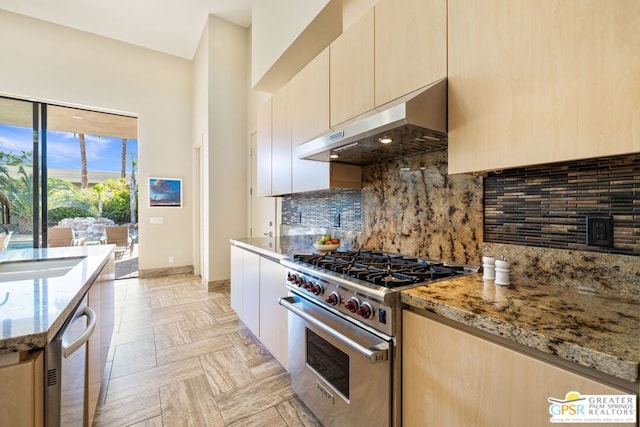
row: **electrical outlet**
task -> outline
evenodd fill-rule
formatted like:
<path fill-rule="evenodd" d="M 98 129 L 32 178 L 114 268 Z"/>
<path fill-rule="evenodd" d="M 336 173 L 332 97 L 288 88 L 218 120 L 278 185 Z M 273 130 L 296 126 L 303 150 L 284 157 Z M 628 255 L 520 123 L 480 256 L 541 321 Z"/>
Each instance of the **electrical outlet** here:
<path fill-rule="evenodd" d="M 297 216 L 297 220 L 298 224 L 302 224 L 302 212 L 300 211 L 298 211 Z"/>
<path fill-rule="evenodd" d="M 342 214 L 338 213 L 334 215 L 333 226 L 339 228 L 341 223 L 341 215 Z"/>
<path fill-rule="evenodd" d="M 169 256 L 168 258 L 168 262 L 169 264 L 173 264 L 174 262 L 174 258 L 173 256 Z"/>
<path fill-rule="evenodd" d="M 586 216 L 586 244 L 589 246 L 613 247 L 613 216 Z"/>

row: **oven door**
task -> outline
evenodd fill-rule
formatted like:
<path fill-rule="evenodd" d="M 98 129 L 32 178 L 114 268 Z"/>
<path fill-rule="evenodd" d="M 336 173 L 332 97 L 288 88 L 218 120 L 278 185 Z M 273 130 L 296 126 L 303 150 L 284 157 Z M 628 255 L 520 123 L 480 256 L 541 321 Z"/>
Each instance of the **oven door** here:
<path fill-rule="evenodd" d="M 289 364 L 292 388 L 322 423 L 325 426 L 389 426 L 391 418 L 392 351 L 393 347 L 391 339 L 386 340 L 298 296 L 292 296 L 280 299 L 280 304 L 289 310 Z"/>

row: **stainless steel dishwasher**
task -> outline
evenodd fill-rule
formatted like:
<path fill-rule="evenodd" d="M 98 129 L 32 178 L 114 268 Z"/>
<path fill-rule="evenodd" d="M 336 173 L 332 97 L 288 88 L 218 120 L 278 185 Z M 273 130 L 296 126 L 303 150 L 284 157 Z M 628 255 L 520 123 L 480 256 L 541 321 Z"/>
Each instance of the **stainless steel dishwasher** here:
<path fill-rule="evenodd" d="M 45 349 L 45 423 L 45 427 L 70 426 L 84 426 L 88 424 L 87 415 L 87 383 L 86 379 L 87 359 L 87 342 L 96 327 L 96 314 L 87 304 L 86 294 L 67 319 L 58 333 Z"/>

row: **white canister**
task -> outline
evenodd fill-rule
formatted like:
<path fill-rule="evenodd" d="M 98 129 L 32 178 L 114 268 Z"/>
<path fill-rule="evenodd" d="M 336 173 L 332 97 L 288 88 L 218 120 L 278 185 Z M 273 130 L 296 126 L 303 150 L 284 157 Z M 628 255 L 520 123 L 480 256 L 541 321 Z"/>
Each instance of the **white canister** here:
<path fill-rule="evenodd" d="M 483 268 L 483 280 L 491 280 L 495 279 L 495 258 L 487 256 L 483 256 L 482 258 Z"/>
<path fill-rule="evenodd" d="M 505 260 L 495 260 L 495 284 L 502 286 L 508 286 L 510 283 L 509 275 L 510 273 L 510 263 Z"/>

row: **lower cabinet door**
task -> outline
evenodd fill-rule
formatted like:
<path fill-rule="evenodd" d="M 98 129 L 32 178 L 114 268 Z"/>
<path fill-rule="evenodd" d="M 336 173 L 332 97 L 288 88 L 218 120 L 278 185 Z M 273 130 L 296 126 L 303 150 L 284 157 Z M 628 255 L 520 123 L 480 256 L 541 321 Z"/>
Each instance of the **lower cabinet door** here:
<path fill-rule="evenodd" d="M 256 337 L 260 337 L 260 284 L 260 256 L 250 251 L 244 251 L 244 268 L 243 301 L 242 313 L 240 317 L 242 321 Z"/>
<path fill-rule="evenodd" d="M 405 309 L 403 313 L 403 365 L 402 369 L 403 411 L 403 426 L 454 426 L 535 427 L 550 425 L 550 398 L 563 399 L 572 390 L 584 395 L 619 395 L 628 393 L 575 373 L 412 312 Z M 609 424 L 587 424 L 592 426 Z"/>
<path fill-rule="evenodd" d="M 43 350 L 20 356 L 20 362 L 11 365 L 0 367 L 0 425 L 16 427 L 30 427 L 43 425 L 44 395 L 44 359 Z"/>
<path fill-rule="evenodd" d="M 286 269 L 278 263 L 262 257 L 260 260 L 260 339 L 262 342 L 283 367 L 288 370 L 288 315 L 287 310 L 278 303 L 278 299 L 287 295 L 286 282 Z"/>

